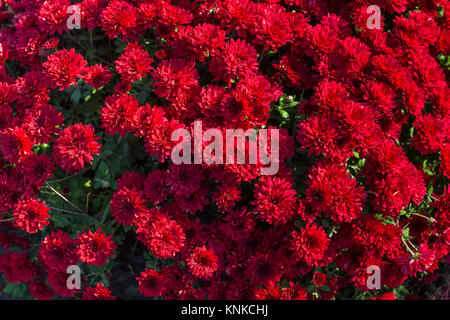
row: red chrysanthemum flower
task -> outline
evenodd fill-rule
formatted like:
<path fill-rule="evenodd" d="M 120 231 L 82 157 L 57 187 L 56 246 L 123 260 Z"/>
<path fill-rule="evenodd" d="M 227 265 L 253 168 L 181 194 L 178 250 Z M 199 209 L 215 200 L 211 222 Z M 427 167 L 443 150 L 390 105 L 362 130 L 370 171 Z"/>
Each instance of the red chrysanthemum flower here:
<path fill-rule="evenodd" d="M 136 30 L 138 26 L 138 17 L 136 8 L 131 4 L 125 1 L 119 0 L 115 0 L 110 2 L 108 6 L 102 11 L 100 17 L 103 29 L 106 35 L 111 39 L 113 39 L 121 35 L 124 42 L 128 37 L 132 37 L 136 34 Z"/>
<path fill-rule="evenodd" d="M 164 110 L 160 107 L 154 106 L 152 107 L 146 104 L 138 108 L 134 114 L 131 119 L 131 127 L 135 134 L 140 137 L 145 136 L 153 130 L 155 130 L 163 125 L 166 120 Z"/>
<path fill-rule="evenodd" d="M 54 291 L 49 288 L 48 287 L 45 283 L 36 281 L 33 281 L 28 284 L 28 288 L 30 293 L 35 299 L 40 300 L 52 300 L 54 296 Z"/>
<path fill-rule="evenodd" d="M 258 253 L 247 261 L 248 267 L 246 271 L 246 275 L 249 279 L 253 283 L 257 285 L 263 285 L 269 281 L 276 282 L 280 281 L 281 275 L 281 264 L 279 260 L 274 260 L 271 254 L 267 253 Z"/>
<path fill-rule="evenodd" d="M 159 14 L 160 19 L 159 22 L 167 26 L 172 26 L 177 27 L 189 23 L 193 20 L 193 16 L 187 9 L 169 4 L 163 5 Z"/>
<path fill-rule="evenodd" d="M 109 4 L 110 0 L 84 0 L 79 3 L 82 23 L 82 28 L 86 27 L 88 30 L 92 30 L 96 28 L 101 26 L 101 14 L 103 9 Z"/>
<path fill-rule="evenodd" d="M 39 20 L 41 23 L 43 30 L 48 31 L 50 35 L 56 32 L 62 34 L 64 29 L 67 29 L 67 21 L 69 16 L 68 12 L 68 8 L 72 3 L 68 0 L 45 0 L 40 8 L 39 13 Z"/>
<path fill-rule="evenodd" d="M 98 283 L 93 287 L 89 286 L 85 288 L 85 292 L 84 292 L 82 297 L 81 300 L 116 300 L 115 296 L 111 295 L 111 291 L 104 286 L 103 284 L 99 283 Z"/>
<path fill-rule="evenodd" d="M 386 256 L 393 259 L 398 257 L 398 256 L 402 251 L 401 245 L 402 229 L 395 225 L 387 224 L 383 224 L 382 221 L 377 219 L 370 215 L 366 215 L 354 222 L 353 229 L 353 241 L 364 247 L 369 251 L 374 250 L 374 256 L 381 257 Z M 413 232 L 411 224 L 411 233 Z"/>
<path fill-rule="evenodd" d="M 257 3 L 249 0 L 227 0 L 222 4 L 221 13 L 219 17 L 222 18 L 221 24 L 227 27 L 228 31 L 236 31 L 239 36 L 246 35 L 246 31 L 253 27 L 258 14 L 257 9 L 258 8 Z"/>
<path fill-rule="evenodd" d="M 82 55 L 76 53 L 74 49 L 68 50 L 64 49 L 54 53 L 47 58 L 47 62 L 43 63 L 44 73 L 51 79 L 53 88 L 59 88 L 62 92 L 62 90 L 70 88 L 71 85 L 76 85 L 76 78 L 81 78 L 87 64 Z"/>
<path fill-rule="evenodd" d="M 311 88 L 311 82 L 312 76 L 307 64 L 304 59 L 303 59 L 294 53 L 290 53 L 283 56 L 278 64 L 273 65 L 280 73 L 276 75 L 281 78 L 285 78 L 285 85 L 288 87 L 302 87 Z"/>
<path fill-rule="evenodd" d="M 165 283 L 164 278 L 161 274 L 156 271 L 152 269 L 145 269 L 145 271 L 141 273 L 142 274 L 135 279 L 138 281 L 138 289 L 141 294 L 146 297 L 154 297 L 161 296 L 165 289 Z"/>
<path fill-rule="evenodd" d="M 75 241 L 71 239 L 69 235 L 68 235 L 60 229 L 55 232 L 53 232 L 42 240 L 39 250 L 39 259 L 42 265 L 49 271 L 59 271 L 65 274 L 67 266 L 74 265 L 78 260 L 75 245 Z"/>
<path fill-rule="evenodd" d="M 289 42 L 293 41 L 294 33 L 291 27 L 291 20 L 290 16 L 284 8 L 280 6 L 273 6 L 261 11 L 260 14 L 255 22 L 256 30 L 255 30 L 258 41 L 266 49 L 276 50 Z"/>
<path fill-rule="evenodd" d="M 292 188 L 292 184 L 288 179 L 271 176 L 263 176 L 260 181 L 255 184 L 254 195 L 255 199 L 250 203 L 255 206 L 255 211 L 258 212 L 258 217 L 271 224 L 280 225 L 285 223 L 291 219 L 296 211 L 296 200 L 297 202 L 296 191 Z"/>
<path fill-rule="evenodd" d="M 143 25 L 143 29 L 148 29 L 153 27 L 154 23 L 158 17 L 158 15 L 161 10 L 161 8 L 162 2 L 156 1 L 151 3 L 145 2 L 140 4 L 138 10 L 138 15 L 140 24 Z"/>
<path fill-rule="evenodd" d="M 276 285 L 276 283 L 272 281 L 269 281 L 265 286 L 264 288 L 257 288 L 255 294 L 256 301 L 257 300 L 280 300 L 282 291 L 281 290 L 280 286 Z"/>
<path fill-rule="evenodd" d="M 439 28 L 433 18 L 425 12 L 416 11 L 412 11 L 407 18 L 402 16 L 397 16 L 394 21 L 395 23 L 395 27 L 393 31 L 406 45 L 412 48 L 422 47 L 427 47 L 437 41 L 439 34 Z"/>
<path fill-rule="evenodd" d="M 68 173 L 79 170 L 85 167 L 86 163 L 91 163 L 94 155 L 100 154 L 100 149 L 101 145 L 97 141 L 99 137 L 94 136 L 94 128 L 89 125 L 84 125 L 80 123 L 77 123 L 64 129 L 59 135 L 55 142 L 53 153 L 54 158 L 58 166 Z"/>
<path fill-rule="evenodd" d="M 175 119 L 168 120 L 164 118 L 161 122 L 157 121 L 155 125 L 152 124 L 151 129 L 147 131 L 147 135 L 144 136 L 145 150 L 152 156 L 158 156 L 158 161 L 162 162 L 171 155 L 173 149 L 179 141 L 172 141 L 171 137 L 174 131 L 178 129 L 184 128 L 184 124 Z"/>
<path fill-rule="evenodd" d="M 15 99 L 15 90 L 16 88 L 12 85 L 6 82 L 0 82 L 0 106 L 3 106 L 11 104 Z"/>
<path fill-rule="evenodd" d="M 154 170 L 156 171 L 151 171 L 145 180 L 144 185 L 144 192 L 145 196 L 151 204 L 156 205 L 165 200 L 167 196 L 166 179 L 164 171 L 160 170 Z"/>
<path fill-rule="evenodd" d="M 29 233 L 35 233 L 44 228 L 48 223 L 49 213 L 48 215 L 49 208 L 46 207 L 45 203 L 37 199 L 29 199 L 20 201 L 19 201 L 13 210 L 14 224 L 21 229 Z"/>
<path fill-rule="evenodd" d="M 18 167 L 20 171 L 23 175 L 33 186 L 40 187 L 44 184 L 46 180 L 52 176 L 52 171 L 54 170 L 54 166 L 51 160 L 51 158 L 44 154 L 38 155 L 32 154 L 21 161 Z"/>
<path fill-rule="evenodd" d="M 11 283 L 16 283 L 29 282 L 38 275 L 38 269 L 36 265 L 29 259 L 25 251 L 21 253 L 19 252 L 7 253 L 0 255 L 0 270 L 4 275 L 6 280 Z"/>
<path fill-rule="evenodd" d="M 322 24 L 317 24 L 311 28 L 307 32 L 307 38 L 309 46 L 307 49 L 312 51 L 308 53 L 311 55 L 315 55 L 319 56 L 323 54 L 329 54 L 333 52 L 336 48 L 338 44 L 338 38 L 336 33 L 330 26 Z"/>
<path fill-rule="evenodd" d="M 86 83 L 90 85 L 95 89 L 97 90 L 102 87 L 109 83 L 112 77 L 112 74 L 106 66 L 102 66 L 101 64 L 94 64 L 96 65 L 89 66 L 85 68 L 85 73 L 82 77 L 82 78 Z"/>
<path fill-rule="evenodd" d="M 390 292 L 389 292 L 382 294 L 382 295 L 371 298 L 371 300 L 397 300 L 397 299 L 394 293 Z"/>
<path fill-rule="evenodd" d="M 214 252 L 214 251 L 210 249 L 206 249 L 206 246 L 196 247 L 188 259 L 187 264 L 191 273 L 195 276 L 201 278 L 208 278 L 212 276 L 214 272 L 218 269 L 218 258 Z"/>
<path fill-rule="evenodd" d="M 136 190 L 143 191 L 144 189 L 144 177 L 139 172 L 133 171 L 127 171 L 118 179 L 116 185 L 117 189 L 127 188 L 130 189 L 135 188 Z"/>
<path fill-rule="evenodd" d="M 363 187 L 357 185 L 357 181 L 346 172 L 347 167 L 330 162 L 321 160 L 317 163 L 317 167 L 313 167 L 309 176 L 310 180 L 309 182 L 310 186 L 306 192 L 306 202 L 316 214 L 320 214 L 320 212 L 324 212 L 337 222 L 348 222 L 356 218 L 362 212 L 363 206 L 366 196 Z"/>
<path fill-rule="evenodd" d="M 323 154 L 326 158 L 336 159 L 336 161 L 342 161 L 347 158 L 352 156 L 353 145 L 350 143 L 349 134 L 340 124 L 340 123 L 331 117 L 320 114 L 313 115 L 307 120 L 300 122 L 298 126 L 297 139 L 300 143 L 300 148 L 303 150 L 308 149 L 308 156 Z"/>
<path fill-rule="evenodd" d="M 115 219 L 119 222 L 125 225 L 130 225 L 134 223 L 137 216 L 142 212 L 146 210 L 145 202 L 142 192 L 138 191 L 134 188 L 129 189 L 125 187 L 120 189 L 116 192 L 115 192 L 111 201 L 111 211 Z"/>
<path fill-rule="evenodd" d="M 96 232 L 92 232 L 92 230 L 86 231 L 78 235 L 76 240 L 78 253 L 80 260 L 90 265 L 101 266 L 105 264 L 108 259 L 112 256 L 116 247 L 115 243 L 111 239 L 112 235 L 107 236 L 102 232 L 100 227 Z"/>
<path fill-rule="evenodd" d="M 363 173 L 367 178 L 366 184 L 376 190 L 373 194 L 371 203 L 376 211 L 390 215 L 395 216 L 407 205 L 412 201 L 418 205 L 422 200 L 426 192 L 424 173 L 416 168 L 408 159 L 401 148 L 391 141 L 384 141 L 377 145 L 367 164 Z"/>
<path fill-rule="evenodd" d="M 15 106 L 17 110 L 23 111 L 25 109 L 32 108 L 32 107 L 48 103 L 49 99 L 49 92 L 50 80 L 43 72 L 39 71 L 31 71 L 26 73 L 21 77 L 17 78 L 15 82 L 15 86 L 17 102 Z"/>
<path fill-rule="evenodd" d="M 160 216 L 153 222 L 148 230 L 148 234 L 150 238 L 149 242 L 147 245 L 154 255 L 162 259 L 170 258 L 175 256 L 181 250 L 184 245 L 185 238 L 185 234 L 182 227 L 175 221 L 168 218 L 164 216 Z"/>
<path fill-rule="evenodd" d="M 1 151 L 3 154 L 4 159 L 12 163 L 16 163 L 28 155 L 32 153 L 31 149 L 32 147 L 32 143 L 30 139 L 26 134 L 25 130 L 16 126 L 15 128 L 11 128 L 4 131 L 0 135 Z"/>
<path fill-rule="evenodd" d="M 291 280 L 290 285 L 290 287 L 283 290 L 281 294 L 281 300 L 306 300 L 308 299 L 308 295 L 305 288 L 303 288 L 300 284 L 296 283 L 294 284 Z"/>
<path fill-rule="evenodd" d="M 450 29 L 448 28 L 444 28 L 446 29 L 441 30 L 437 45 L 438 49 L 445 55 L 449 55 L 450 53 Z"/>
<path fill-rule="evenodd" d="M 135 42 L 130 42 L 124 50 L 124 52 L 115 62 L 116 70 L 124 81 L 132 82 L 136 80 L 140 80 L 143 78 L 153 69 L 151 65 L 154 61 L 151 57 L 150 59 L 148 52 L 143 49 L 142 46 Z"/>
<path fill-rule="evenodd" d="M 292 238 L 291 247 L 294 251 L 298 259 L 306 261 L 309 264 L 313 266 L 320 266 L 324 258 L 324 255 L 328 247 L 330 241 L 322 227 L 314 224 L 308 224 L 299 231 L 292 231 Z"/>
<path fill-rule="evenodd" d="M 107 97 L 105 101 L 105 106 L 101 108 L 101 115 L 102 125 L 105 129 L 106 133 L 111 134 L 119 134 L 123 136 L 132 129 L 132 119 L 136 113 L 139 107 L 139 103 L 136 98 L 130 95 L 126 94 L 116 95 Z"/>
<path fill-rule="evenodd" d="M 13 115 L 13 109 L 8 105 L 4 104 L 0 104 L 0 112 L 3 116 L 0 120 L 0 132 L 8 128 L 13 127 L 16 122 L 16 120 Z"/>
<path fill-rule="evenodd" d="M 437 267 L 435 251 L 427 246 L 426 244 L 421 244 L 418 249 L 417 252 L 411 255 L 399 258 L 399 262 L 402 264 L 401 269 L 404 274 L 411 276 L 415 276 L 417 272 L 428 271 L 433 272 Z"/>
<path fill-rule="evenodd" d="M 232 208 L 238 201 L 242 199 L 241 192 L 239 188 L 234 185 L 219 185 L 217 192 L 213 192 L 212 195 L 214 201 L 222 212 L 230 212 Z"/>
<path fill-rule="evenodd" d="M 447 145 L 441 150 L 440 154 L 441 166 L 441 170 L 443 174 L 449 178 L 450 178 L 450 144 L 448 145 Z"/>
<path fill-rule="evenodd" d="M 64 120 L 62 113 L 58 111 L 55 107 L 49 104 L 39 104 L 28 110 L 25 117 L 24 122 L 22 127 L 27 133 L 30 138 L 34 144 L 41 144 L 48 143 L 54 139 L 53 135 L 59 132 Z"/>
<path fill-rule="evenodd" d="M 168 192 L 173 195 L 178 195 L 182 197 L 187 197 L 191 195 L 196 192 L 198 192 L 204 179 L 204 175 L 200 169 L 200 166 L 186 164 L 182 164 L 178 165 L 172 164 L 166 177 L 166 184 L 168 188 Z"/>
<path fill-rule="evenodd" d="M 251 124 L 250 127 L 262 125 L 265 125 L 269 117 L 270 109 L 270 103 L 277 100 L 281 96 L 282 92 L 275 86 L 271 84 L 267 77 L 257 74 L 248 74 L 245 78 L 240 80 L 234 93 L 234 97 L 238 104 L 242 105 L 242 109 L 238 111 L 238 115 L 230 114 L 232 116 L 231 121 L 235 121 L 235 118 L 240 118 Z"/>
<path fill-rule="evenodd" d="M 66 270 L 62 271 L 55 271 L 53 270 L 48 273 L 47 277 L 47 281 L 50 286 L 54 289 L 55 293 L 63 297 L 65 297 L 69 298 L 79 293 L 80 290 L 76 289 L 69 289 L 67 285 L 67 280 L 69 275 L 70 274 L 66 273 Z"/>
<path fill-rule="evenodd" d="M 213 57 L 210 64 L 210 71 L 215 80 L 223 80 L 230 85 L 231 80 L 235 80 L 237 78 L 242 78 L 251 73 L 256 73 L 258 68 L 257 53 L 254 47 L 243 40 L 239 39 L 235 40 L 230 38 L 230 41 L 226 42 L 223 47 L 221 53 Z"/>
<path fill-rule="evenodd" d="M 312 280 L 315 286 L 320 287 L 324 286 L 326 283 L 327 277 L 325 273 L 317 272 L 315 272 L 313 276 L 313 280 Z"/>
<path fill-rule="evenodd" d="M 444 119 L 440 119 L 429 114 L 426 114 L 422 116 L 415 119 L 414 123 L 414 127 L 417 132 L 414 136 L 412 142 L 411 146 L 422 154 L 426 155 L 440 151 L 445 143 L 448 125 Z"/>
<path fill-rule="evenodd" d="M 225 31 L 222 30 L 217 26 L 205 23 L 193 27 L 191 26 L 181 27 L 176 35 L 178 40 L 175 44 L 180 46 L 179 50 L 181 54 L 186 55 L 186 51 L 191 52 L 192 58 L 195 58 L 201 61 L 205 61 L 208 57 L 213 56 L 219 53 L 225 42 Z"/>
<path fill-rule="evenodd" d="M 180 95 L 190 90 L 194 87 L 198 86 L 198 82 L 199 76 L 195 67 L 195 62 L 182 59 L 168 59 L 170 60 L 165 60 L 160 63 L 157 68 L 152 74 L 152 80 L 154 81 L 155 93 L 160 97 L 173 101 Z"/>

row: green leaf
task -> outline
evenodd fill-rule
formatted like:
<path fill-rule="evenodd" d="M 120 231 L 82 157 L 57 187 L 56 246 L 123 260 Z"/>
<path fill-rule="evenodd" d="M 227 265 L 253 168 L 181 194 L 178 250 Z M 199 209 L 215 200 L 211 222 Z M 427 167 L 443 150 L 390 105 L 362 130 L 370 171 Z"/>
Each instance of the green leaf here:
<path fill-rule="evenodd" d="M 100 222 L 100 223 L 102 226 L 105 221 L 110 212 L 110 210 L 111 204 L 109 203 L 105 210 L 104 210 L 101 221 Z"/>
<path fill-rule="evenodd" d="M 96 176 L 99 178 L 103 178 L 107 176 L 109 172 L 108 166 L 106 162 L 107 161 L 101 161 L 97 169 Z"/>
<path fill-rule="evenodd" d="M 68 226 L 71 222 L 69 218 L 64 215 L 58 213 L 54 213 L 51 215 L 56 227 L 59 228 L 63 228 Z"/>
<path fill-rule="evenodd" d="M 280 109 L 279 111 L 281 115 L 284 119 L 289 119 L 289 113 L 284 110 Z"/>
<path fill-rule="evenodd" d="M 96 48 L 90 48 L 86 50 L 86 57 L 90 59 L 92 59 L 96 56 L 95 55 Z"/>
<path fill-rule="evenodd" d="M 324 285 L 325 286 L 320 287 L 321 290 L 325 292 L 330 292 L 331 290 L 328 286 Z"/>
<path fill-rule="evenodd" d="M 78 88 L 75 88 L 71 95 L 71 100 L 72 102 L 77 103 L 80 101 L 81 96 L 81 92 L 80 88 L 76 87 Z"/>
<path fill-rule="evenodd" d="M 409 228 L 405 228 L 402 230 L 403 238 L 405 238 L 406 240 L 410 239 Z"/>
<path fill-rule="evenodd" d="M 26 296 L 27 294 L 27 287 L 25 283 L 14 284 L 12 283 L 6 282 L 5 286 L 4 287 L 3 292 L 9 295 L 14 298 L 22 298 Z"/>
<path fill-rule="evenodd" d="M 77 176 L 69 180 L 70 189 L 70 198 L 74 199 L 78 199 L 79 197 L 84 195 L 84 191 L 82 186 L 84 185 L 84 182 L 81 176 Z"/>

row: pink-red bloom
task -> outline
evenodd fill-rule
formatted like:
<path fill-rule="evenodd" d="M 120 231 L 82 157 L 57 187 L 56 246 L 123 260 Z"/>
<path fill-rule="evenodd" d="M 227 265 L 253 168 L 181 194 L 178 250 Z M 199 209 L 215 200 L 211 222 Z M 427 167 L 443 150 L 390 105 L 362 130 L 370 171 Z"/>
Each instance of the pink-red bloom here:
<path fill-rule="evenodd" d="M 89 125 L 85 125 L 78 123 L 64 129 L 59 135 L 55 142 L 53 155 L 58 166 L 67 172 L 72 172 L 84 168 L 87 164 L 92 162 L 93 156 L 99 154 L 101 145 L 96 141 L 100 138 L 94 135 L 94 128 Z"/>
<path fill-rule="evenodd" d="M 308 224 L 299 231 L 293 231 L 292 234 L 291 248 L 294 250 L 295 254 L 298 259 L 303 260 L 307 263 L 314 266 L 320 266 L 325 258 L 325 253 L 328 247 L 330 241 L 322 227 L 318 226 L 314 224 Z"/>
<path fill-rule="evenodd" d="M 188 259 L 187 264 L 192 274 L 197 277 L 203 278 L 207 278 L 211 276 L 218 268 L 218 258 L 215 254 L 213 250 L 208 249 L 204 246 L 198 247 L 194 249 L 191 255 Z"/>
<path fill-rule="evenodd" d="M 13 214 L 14 220 L 14 224 L 21 229 L 29 233 L 35 233 L 43 229 L 48 223 L 49 215 L 48 213 L 49 209 L 44 203 L 37 199 L 29 199 L 21 201 L 14 207 Z"/>
<path fill-rule="evenodd" d="M 58 87 L 61 91 L 70 88 L 71 85 L 77 85 L 76 79 L 81 78 L 87 64 L 82 55 L 76 53 L 74 49 L 68 50 L 64 49 L 54 53 L 48 57 L 46 62 L 43 64 L 44 72 L 50 79 L 54 88 Z"/>
<path fill-rule="evenodd" d="M 143 78 L 153 69 L 151 65 L 153 63 L 153 59 L 149 57 L 148 52 L 143 49 L 140 45 L 134 42 L 130 42 L 125 49 L 123 54 L 115 61 L 116 70 L 121 76 L 122 80 L 132 82 L 136 80 L 140 80 Z"/>
<path fill-rule="evenodd" d="M 80 260 L 90 265 L 103 266 L 106 262 L 113 254 L 116 246 L 112 240 L 111 241 L 112 236 L 106 236 L 100 228 L 96 232 L 92 232 L 92 230 L 86 231 L 82 233 L 77 236 L 77 249 Z"/>
<path fill-rule="evenodd" d="M 82 300 L 116 300 L 115 296 L 111 295 L 111 291 L 102 284 L 101 283 L 97 283 L 93 288 L 89 286 L 85 288 L 85 292 L 83 293 Z"/>

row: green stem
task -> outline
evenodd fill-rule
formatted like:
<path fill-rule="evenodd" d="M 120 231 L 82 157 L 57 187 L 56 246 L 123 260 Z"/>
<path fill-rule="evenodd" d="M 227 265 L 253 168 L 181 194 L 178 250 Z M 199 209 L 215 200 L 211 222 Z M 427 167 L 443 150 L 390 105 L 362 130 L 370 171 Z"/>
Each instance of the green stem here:
<path fill-rule="evenodd" d="M 416 250 L 414 251 L 417 251 L 417 247 L 409 240 L 406 241 Z"/>
<path fill-rule="evenodd" d="M 114 236 L 117 231 L 121 225 L 119 222 L 113 231 L 112 235 Z"/>
<path fill-rule="evenodd" d="M 92 30 L 90 30 L 89 33 L 90 44 L 90 48 L 93 48 L 93 43 Z"/>
<path fill-rule="evenodd" d="M 431 222 L 435 221 L 434 220 L 434 218 L 432 217 L 428 217 L 418 213 L 413 212 L 415 213 L 412 213 L 412 214 L 423 218 Z"/>
<path fill-rule="evenodd" d="M 64 209 L 56 208 L 57 207 L 48 206 L 50 209 L 62 212 L 76 215 L 80 215 L 85 216 L 85 214 Z"/>
<path fill-rule="evenodd" d="M 402 236 L 402 241 L 409 253 L 410 252 L 413 256 L 414 254 L 414 253 L 411 249 L 406 242 Z"/>
<path fill-rule="evenodd" d="M 47 183 L 46 182 L 46 186 L 49 188 L 56 194 L 60 197 L 66 202 L 76 209 L 77 209 L 79 214 L 83 215 L 87 215 L 77 206 L 70 201 L 55 189 Z"/>

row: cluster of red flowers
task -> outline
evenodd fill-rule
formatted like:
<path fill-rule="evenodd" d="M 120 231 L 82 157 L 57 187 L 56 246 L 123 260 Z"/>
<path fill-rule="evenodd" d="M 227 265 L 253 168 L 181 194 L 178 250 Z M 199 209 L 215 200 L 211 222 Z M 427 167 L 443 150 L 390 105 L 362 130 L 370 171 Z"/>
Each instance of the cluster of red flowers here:
<path fill-rule="evenodd" d="M 80 292 L 66 287 L 67 267 L 81 262 L 102 267 L 114 254 L 116 243 L 100 229 L 81 231 L 73 237 L 60 229 L 44 236 L 35 259 L 29 255 L 30 240 L 15 234 L 16 229 L 32 234 L 45 231 L 51 220 L 51 207 L 36 196 L 56 167 L 72 175 L 89 166 L 101 151 L 100 134 L 132 134 L 141 139 L 148 154 L 158 160 L 159 168 L 150 172 L 127 172 L 119 179 L 110 204 L 110 212 L 117 223 L 132 229 L 158 263 L 142 271 L 136 280 L 142 296 L 175 299 L 331 299 L 349 284 L 367 292 L 367 267 L 379 266 L 383 288 L 378 299 L 396 299 L 393 290 L 418 273 L 437 271 L 439 262 L 448 263 L 450 191 L 446 186 L 450 177 L 450 108 L 447 75 L 436 57 L 450 54 L 450 3 L 440 0 L 314 1 L 292 0 L 178 0 L 79 0 L 82 30 L 103 32 L 110 44 L 125 43 L 115 62 L 108 66 L 100 59 L 89 66 L 81 47 L 61 47 L 64 34 L 72 32 L 67 27 L 69 0 L 4 0 L 0 41 L 0 209 L 0 218 L 12 221 L 0 224 L 0 246 L 7 250 L 0 257 L 0 269 L 9 283 L 27 282 L 30 294 L 39 299 L 80 294 L 83 299 L 114 299 L 111 291 L 99 283 Z M 297 119 L 288 130 L 280 127 L 280 168 L 275 176 L 260 176 L 259 166 L 249 164 L 201 165 L 174 165 L 169 158 L 176 143 L 170 139 L 174 129 L 191 128 L 194 121 L 202 121 L 205 128 L 259 128 L 275 124 L 270 110 L 279 100 L 301 95 L 302 100 L 292 116 Z M 51 92 L 68 90 L 84 81 L 95 90 L 109 85 L 112 89 L 99 107 L 100 128 L 80 123 L 66 125 L 62 114 L 51 102 Z M 385 18 L 381 16 L 381 29 L 368 28 L 367 6 L 376 4 L 389 19 L 391 31 L 386 33 Z M 137 81 L 154 95 L 142 104 L 130 91 Z M 26 70 L 16 77 L 7 69 L 11 60 Z M 432 173 L 421 160 L 427 158 L 440 163 Z M 49 145 L 52 152 L 38 153 L 35 146 Z M 309 161 L 305 168 L 296 166 L 300 157 Z M 24 248 L 21 252 L 9 251 L 12 245 Z M 403 128 L 412 127 L 406 140 Z M 151 50 L 145 38 L 153 39 Z M 359 164 L 350 170 L 351 163 Z"/>

